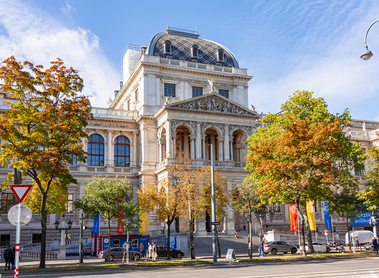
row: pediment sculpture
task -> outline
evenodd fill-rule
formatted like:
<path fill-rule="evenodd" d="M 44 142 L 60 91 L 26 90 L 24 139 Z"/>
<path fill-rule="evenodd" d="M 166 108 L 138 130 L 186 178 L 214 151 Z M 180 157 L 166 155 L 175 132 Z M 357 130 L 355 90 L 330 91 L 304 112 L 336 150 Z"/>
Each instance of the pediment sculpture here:
<path fill-rule="evenodd" d="M 202 111 L 207 111 L 222 112 L 243 115 L 252 115 L 253 113 L 227 101 L 215 96 L 210 96 L 208 97 L 202 98 L 195 100 L 179 104 L 175 104 L 169 107 L 172 108 L 177 108 Z"/>

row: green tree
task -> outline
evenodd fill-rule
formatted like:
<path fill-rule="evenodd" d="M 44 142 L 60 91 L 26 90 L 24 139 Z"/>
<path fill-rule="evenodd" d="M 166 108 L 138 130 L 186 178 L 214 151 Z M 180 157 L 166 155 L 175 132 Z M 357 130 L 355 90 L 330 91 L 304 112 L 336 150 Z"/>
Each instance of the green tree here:
<path fill-rule="evenodd" d="M 266 203 L 262 201 L 262 200 L 257 192 L 258 181 L 251 176 L 247 176 L 242 183 L 239 183 L 233 193 L 232 206 L 244 216 L 245 216 L 248 221 L 249 225 L 249 256 L 252 260 L 252 223 L 253 215 L 260 219 L 262 215 L 266 214 L 269 210 L 269 209 Z M 261 235 L 263 235 L 262 224 L 260 220 Z"/>
<path fill-rule="evenodd" d="M 76 155 L 77 161 L 86 162 L 81 139 L 88 137 L 84 130 L 88 119 L 92 117 L 90 103 L 87 97 L 77 95 L 83 89 L 83 82 L 75 69 L 65 67 L 61 59 L 51 62 L 51 67 L 45 70 L 41 65 L 35 66 L 27 61 L 20 63 L 13 56 L 3 61 L 0 70 L 0 79 L 3 83 L 1 90 L 11 95 L 13 99 L 8 102 L 9 109 L 0 114 L 0 137 L 1 141 L 0 148 L 0 165 L 4 167 L 11 166 L 22 171 L 23 179 L 27 176 L 31 177 L 41 196 L 39 209 L 41 214 L 41 228 L 42 232 L 40 268 L 45 268 L 46 234 L 47 229 L 46 216 L 47 210 L 51 212 L 58 212 L 47 208 L 47 203 L 52 187 L 61 187 L 64 191 L 69 183 L 77 183 L 66 167 L 67 163 L 72 163 L 72 158 Z M 3 186 L 3 190 L 13 179 L 15 173 L 11 172 Z M 58 192 L 60 188 L 52 191 Z"/>
<path fill-rule="evenodd" d="M 91 180 L 84 186 L 84 195 L 73 202 L 76 209 L 82 209 L 87 218 L 92 218 L 95 213 L 99 213 L 107 220 L 108 226 L 108 242 L 110 243 L 111 230 L 110 225 L 111 218 L 117 218 L 121 215 L 124 220 L 124 226 L 128 229 L 139 227 L 139 220 L 135 218 L 140 214 L 139 206 L 133 201 L 133 192 L 128 181 L 125 179 L 120 179 L 116 177 L 113 179 L 107 177 L 97 176 L 93 176 Z M 108 258 L 111 258 L 110 253 L 110 246 L 109 244 L 108 253 Z"/>
<path fill-rule="evenodd" d="M 369 180 L 368 184 L 367 184 L 365 189 L 360 192 L 359 195 L 360 199 L 363 200 L 369 211 L 374 211 L 374 212 L 378 211 L 379 207 L 379 146 L 374 146 L 367 151 L 367 172 L 364 178 Z"/>
<path fill-rule="evenodd" d="M 247 157 L 247 168 L 260 179 L 257 190 L 261 197 L 271 203 L 291 203 L 296 204 L 300 220 L 301 243 L 304 257 L 306 256 L 305 249 L 306 201 L 311 200 L 318 201 L 326 199 L 332 194 L 335 188 L 357 189 L 357 181 L 350 171 L 354 168 L 363 168 L 363 154 L 358 143 L 353 144 L 343 132 L 343 128 L 349 124 L 350 118 L 347 110 L 341 115 L 334 115 L 328 112 L 326 102 L 321 98 L 313 98 L 312 93 L 307 91 L 298 91 L 280 108 L 284 111 L 279 114 L 269 114 L 262 120 L 263 126 L 248 138 L 249 146 L 249 153 Z"/>

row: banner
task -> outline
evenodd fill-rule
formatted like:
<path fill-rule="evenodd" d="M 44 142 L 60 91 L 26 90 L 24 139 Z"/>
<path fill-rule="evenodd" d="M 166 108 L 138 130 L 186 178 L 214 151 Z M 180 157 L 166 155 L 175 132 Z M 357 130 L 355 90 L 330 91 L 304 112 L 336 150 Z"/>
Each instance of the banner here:
<path fill-rule="evenodd" d="M 312 231 L 316 230 L 315 219 L 314 210 L 313 201 L 308 200 L 306 205 L 307 211 L 308 221 L 310 230 Z"/>
<path fill-rule="evenodd" d="M 289 204 L 290 219 L 291 231 L 298 231 L 298 220 L 297 209 L 296 205 L 293 205 Z"/>
<path fill-rule="evenodd" d="M 120 233 L 124 233 L 124 221 L 123 214 L 120 210 L 119 213 L 118 222 L 117 231 L 115 232 Z"/>
<path fill-rule="evenodd" d="M 144 213 L 140 215 L 140 227 L 139 232 L 142 233 L 148 233 L 148 213 Z"/>
<path fill-rule="evenodd" d="M 330 231 L 332 230 L 332 226 L 331 217 L 330 217 L 327 203 L 324 201 L 322 201 L 324 217 L 325 226 L 325 230 L 329 230 Z"/>
<path fill-rule="evenodd" d="M 100 230 L 99 225 L 99 214 L 100 216 L 99 212 L 95 212 L 94 217 L 94 221 L 93 228 L 91 232 L 91 233 L 98 234 L 99 234 Z"/>

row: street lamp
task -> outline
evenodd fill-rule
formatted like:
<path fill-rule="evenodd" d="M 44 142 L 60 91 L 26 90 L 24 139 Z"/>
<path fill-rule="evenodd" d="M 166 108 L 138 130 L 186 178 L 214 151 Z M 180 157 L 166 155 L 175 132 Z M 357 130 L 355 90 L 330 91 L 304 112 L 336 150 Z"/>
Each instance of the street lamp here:
<path fill-rule="evenodd" d="M 58 220 L 54 222 L 56 230 L 60 230 L 61 232 L 61 240 L 60 253 L 59 257 L 60 259 L 64 259 L 66 258 L 66 254 L 65 237 L 65 232 L 66 230 L 70 230 L 72 226 L 72 221 L 70 220 L 67 222 L 68 226 L 69 227 L 65 227 L 65 216 L 63 213 L 61 220 L 61 226 L 59 229 L 59 224 L 60 224 Z"/>
<path fill-rule="evenodd" d="M 83 214 L 83 212 L 80 218 L 80 222 L 79 239 L 79 265 L 80 267 L 83 262 L 83 237 L 84 231 L 87 227 L 83 224 L 83 221 L 85 218 Z"/>
<path fill-rule="evenodd" d="M 373 25 L 379 21 L 379 19 L 375 21 L 369 26 L 369 27 L 366 32 L 364 40 L 365 45 L 365 49 L 360 57 L 365 60 L 369 60 L 373 55 L 373 53 L 368 49 L 367 40 L 367 36 L 369 31 Z"/>
<path fill-rule="evenodd" d="M 373 228 L 374 237 L 377 238 L 377 230 L 376 232 L 377 221 L 375 217 L 374 212 L 369 220 L 369 223 Z"/>

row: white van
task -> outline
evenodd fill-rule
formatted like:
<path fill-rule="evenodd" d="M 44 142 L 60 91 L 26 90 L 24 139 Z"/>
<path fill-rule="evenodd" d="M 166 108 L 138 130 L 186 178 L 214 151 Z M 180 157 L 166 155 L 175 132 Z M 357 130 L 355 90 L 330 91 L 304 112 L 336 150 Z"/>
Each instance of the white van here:
<path fill-rule="evenodd" d="M 357 237 L 360 245 L 368 243 L 371 243 L 374 236 L 373 232 L 365 230 L 360 230 L 362 231 L 351 231 L 345 235 L 345 244 L 348 244 L 349 242 L 348 236 L 349 234 L 351 240 L 353 237 Z"/>

